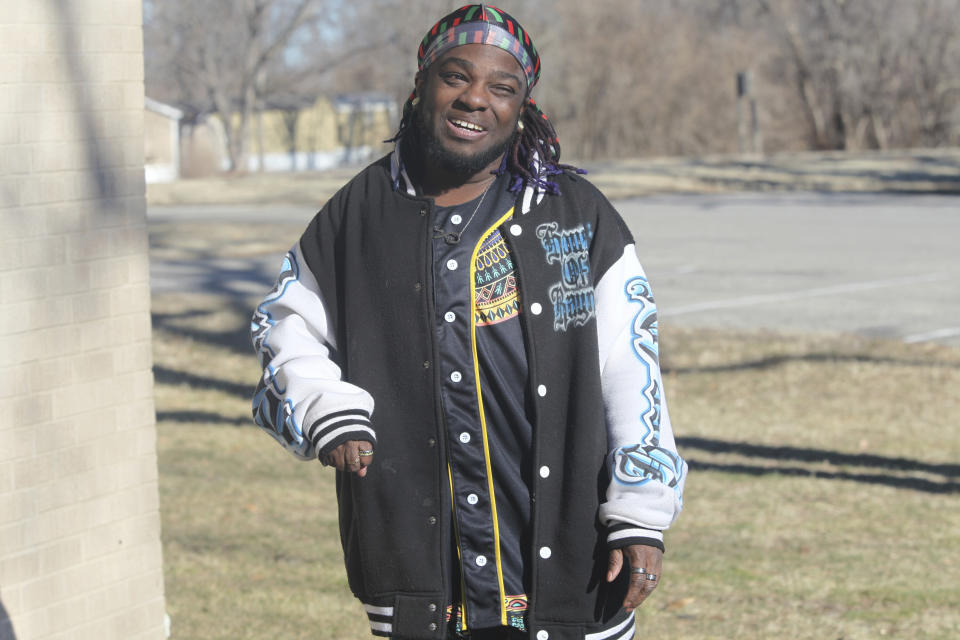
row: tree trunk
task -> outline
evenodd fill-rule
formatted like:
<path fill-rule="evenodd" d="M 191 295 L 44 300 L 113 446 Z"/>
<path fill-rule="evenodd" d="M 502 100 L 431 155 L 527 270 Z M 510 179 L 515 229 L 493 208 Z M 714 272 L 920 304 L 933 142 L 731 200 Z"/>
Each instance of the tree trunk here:
<path fill-rule="evenodd" d="M 262 104 L 258 103 L 255 116 L 256 120 L 256 130 L 258 154 L 258 172 L 265 172 L 265 156 L 263 134 L 263 111 Z"/>
<path fill-rule="evenodd" d="M 290 171 L 297 171 L 297 135 L 298 123 L 300 114 L 300 110 L 285 110 L 283 113 L 283 120 L 286 130 L 288 141 L 288 149 L 290 157 Z"/>

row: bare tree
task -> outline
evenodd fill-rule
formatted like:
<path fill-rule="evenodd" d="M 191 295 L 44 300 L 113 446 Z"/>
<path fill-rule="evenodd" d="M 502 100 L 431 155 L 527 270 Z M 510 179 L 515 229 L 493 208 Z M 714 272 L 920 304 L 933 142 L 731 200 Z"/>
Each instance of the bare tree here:
<path fill-rule="evenodd" d="M 543 80 L 533 94 L 556 124 L 570 160 L 655 155 L 730 152 L 737 150 L 735 76 L 738 71 L 752 70 L 765 145 L 770 151 L 796 149 L 867 149 L 960 143 L 960 0 L 609 0 L 587 3 L 577 0 L 527 0 L 504 6 L 534 34 L 543 59 Z M 157 98 L 169 97 L 189 113 L 221 113 L 230 141 L 232 166 L 242 168 L 251 114 L 259 104 L 293 111 L 324 93 L 386 92 L 402 102 L 413 85 L 417 43 L 439 14 L 455 5 L 434 0 L 367 0 L 361 3 L 319 0 L 148 0 L 145 14 L 148 83 Z M 292 111 L 286 118 L 292 136 L 297 122 Z"/>
<path fill-rule="evenodd" d="M 169 76 L 166 85 L 179 91 L 180 103 L 188 102 L 196 113 L 211 111 L 217 113 L 222 120 L 231 170 L 241 170 L 245 165 L 248 149 L 249 129 L 259 98 L 265 93 L 268 68 L 286 53 L 294 36 L 310 22 L 320 20 L 326 15 L 321 0 L 207 0 L 200 2 L 189 0 L 152 0 L 147 15 L 147 41 L 154 44 L 166 41 L 168 45 L 150 51 L 156 57 L 148 68 Z"/>
<path fill-rule="evenodd" d="M 808 126 L 809 146 L 822 149 L 886 148 L 892 145 L 906 145 L 931 142 L 930 136 L 916 137 L 916 119 L 925 120 L 948 138 L 949 114 L 958 103 L 956 93 L 951 86 L 960 40 L 957 18 L 960 4 L 954 0 L 918 0 L 908 3 L 890 0 L 748 0 L 759 8 L 756 25 L 770 33 L 790 71 L 789 75 Z"/>

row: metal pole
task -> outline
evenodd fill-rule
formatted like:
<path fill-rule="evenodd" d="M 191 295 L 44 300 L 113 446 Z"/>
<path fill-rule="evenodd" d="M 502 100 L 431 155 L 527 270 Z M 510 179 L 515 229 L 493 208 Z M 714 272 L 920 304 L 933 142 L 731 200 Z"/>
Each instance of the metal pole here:
<path fill-rule="evenodd" d="M 750 74 L 746 71 L 742 71 L 736 73 L 737 105 L 737 129 L 739 148 L 741 154 L 746 153 L 748 149 L 747 118 L 747 98 L 750 92 Z"/>

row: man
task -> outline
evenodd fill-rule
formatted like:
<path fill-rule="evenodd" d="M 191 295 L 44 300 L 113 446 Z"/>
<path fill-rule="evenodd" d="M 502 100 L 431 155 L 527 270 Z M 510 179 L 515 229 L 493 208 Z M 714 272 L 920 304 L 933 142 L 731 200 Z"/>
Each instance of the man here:
<path fill-rule="evenodd" d="M 605 198 L 571 167 L 559 165 L 560 143 L 549 121 L 530 97 L 540 73 L 540 59 L 529 35 L 510 15 L 489 5 L 468 5 L 439 20 L 420 45 L 414 91 L 406 105 L 394 152 L 361 172 L 326 204 L 288 254 L 276 286 L 254 313 L 253 340 L 264 370 L 254 401 L 255 421 L 297 456 L 335 466 L 342 543 L 351 590 L 364 604 L 374 635 L 410 638 L 624 639 L 634 636 L 634 610 L 659 583 L 664 534 L 680 510 L 686 466 L 676 452 L 657 362 L 657 328 L 654 304 L 627 227 Z"/>

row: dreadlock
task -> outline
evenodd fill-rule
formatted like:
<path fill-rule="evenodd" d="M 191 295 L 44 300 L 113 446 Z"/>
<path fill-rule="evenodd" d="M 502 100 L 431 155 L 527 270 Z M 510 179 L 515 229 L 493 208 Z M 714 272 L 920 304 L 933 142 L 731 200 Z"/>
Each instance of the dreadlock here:
<path fill-rule="evenodd" d="M 440 57 L 443 52 L 460 44 L 481 43 L 499 46 L 515 57 L 526 77 L 528 95 L 522 115 L 508 149 L 496 174 L 510 173 L 510 191 L 519 193 L 525 186 L 532 186 L 552 194 L 560 194 L 559 185 L 549 178 L 571 171 L 582 174 L 587 172 L 571 165 L 560 164 L 561 149 L 559 139 L 551 122 L 529 94 L 540 76 L 540 58 L 528 33 L 508 13 L 490 5 L 475 4 L 462 7 L 439 20 L 422 40 L 418 52 L 418 69 L 423 70 Z M 415 89 L 404 105 L 402 118 L 396 136 L 384 142 L 400 142 L 411 127 L 418 100 Z"/>
<path fill-rule="evenodd" d="M 550 176 L 560 175 L 566 170 L 585 175 L 585 170 L 566 164 L 560 164 L 561 147 L 559 139 L 553 126 L 549 119 L 532 98 L 528 98 L 527 107 L 523 112 L 520 122 L 522 126 L 514 136 L 512 143 L 497 174 L 510 173 L 511 177 L 510 191 L 519 192 L 527 185 L 532 185 L 554 195 L 560 195 L 559 184 L 549 179 Z"/>

